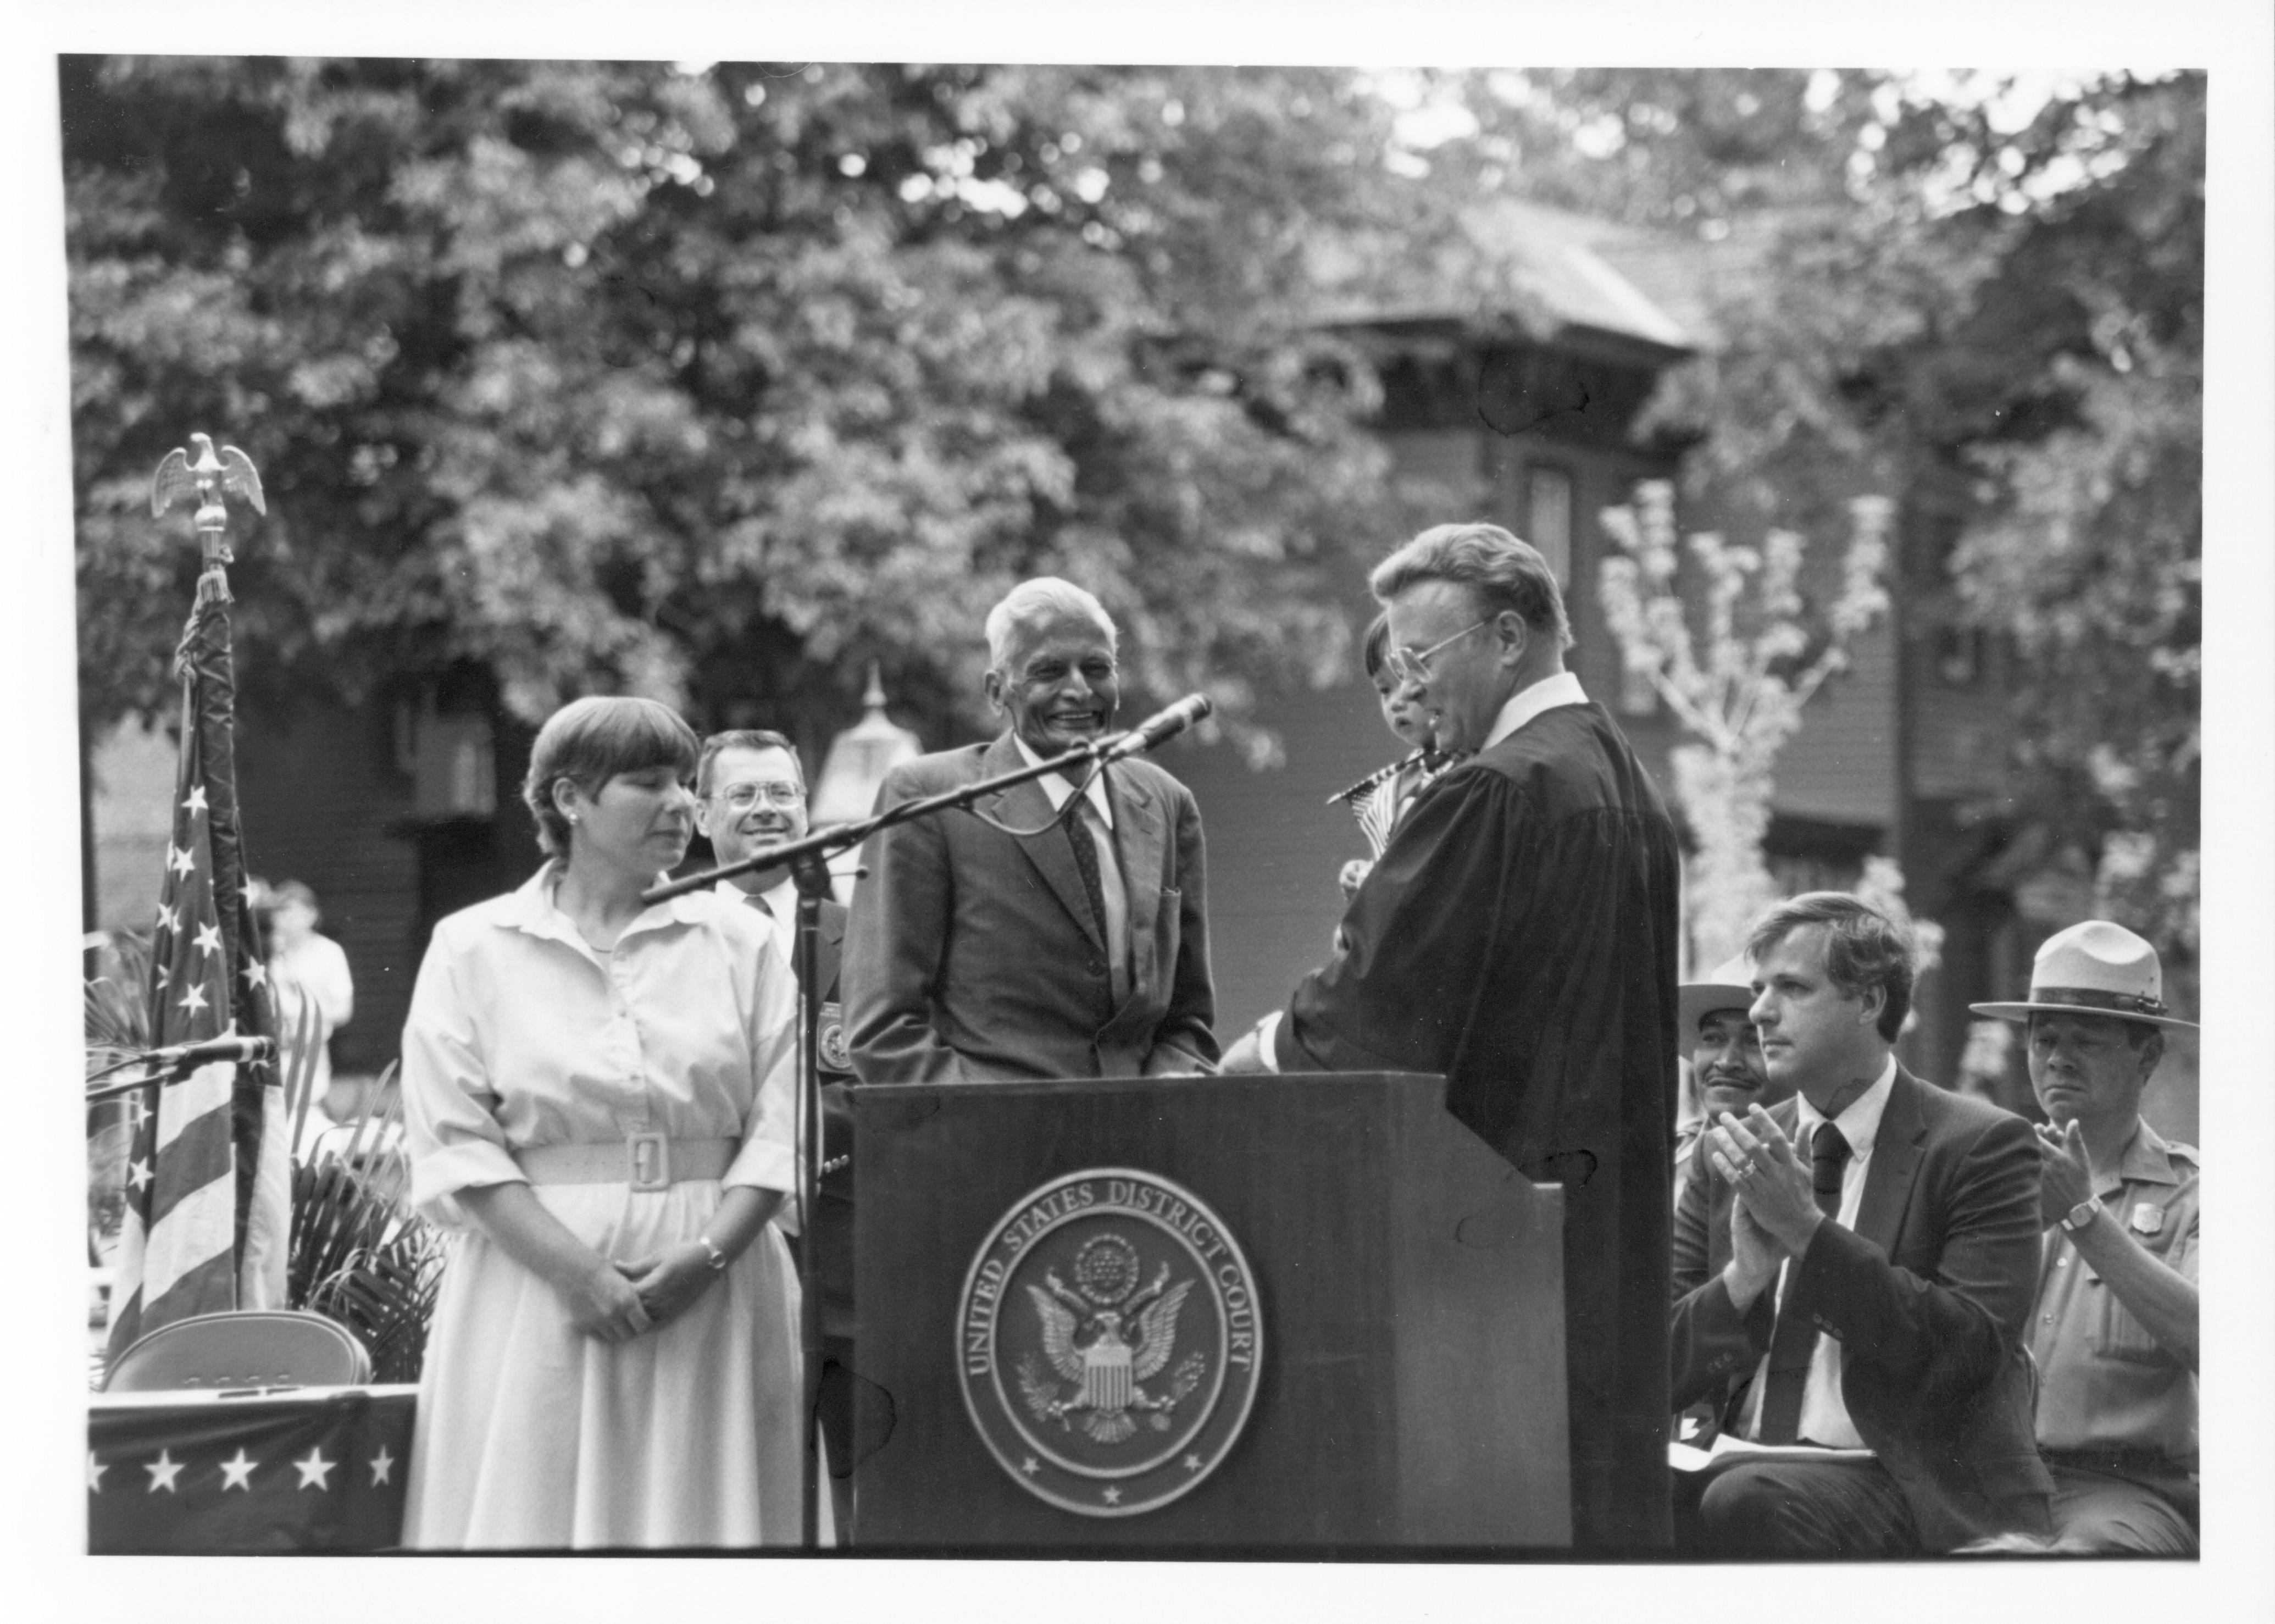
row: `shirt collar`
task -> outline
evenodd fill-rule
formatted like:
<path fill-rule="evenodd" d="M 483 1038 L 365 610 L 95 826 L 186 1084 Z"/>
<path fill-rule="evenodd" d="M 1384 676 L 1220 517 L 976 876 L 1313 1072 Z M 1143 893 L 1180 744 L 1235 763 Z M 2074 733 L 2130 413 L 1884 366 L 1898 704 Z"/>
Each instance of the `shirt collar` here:
<path fill-rule="evenodd" d="M 2166 1143 L 2144 1120 L 2137 1120 L 2135 1131 L 2120 1158 L 2119 1175 L 2121 1181 L 2178 1185 L 2181 1181 L 2172 1165 Z"/>
<path fill-rule="evenodd" d="M 587 953 L 592 949 L 557 903 L 557 888 L 563 870 L 559 858 L 549 858 L 511 896 L 502 923 L 535 936 L 560 940 Z M 624 936 L 661 926 L 666 923 L 691 924 L 700 919 L 710 904 L 702 901 L 702 892 L 684 893 L 645 909 L 624 931 Z M 659 883 L 669 877 L 659 873 Z"/>
<path fill-rule="evenodd" d="M 1870 1154 L 1899 1069 L 1893 1052 L 1876 1081 L 1861 1095 L 1846 1107 L 1833 1122 L 1849 1145 L 1852 1156 L 1860 1161 Z M 1802 1153 L 1807 1154 L 1818 1124 L 1826 1121 L 1803 1093 L 1797 1096 L 1796 1143 Z"/>
<path fill-rule="evenodd" d="M 1549 709 L 1588 702 L 1576 673 L 1561 670 L 1520 689 L 1506 701 L 1483 747 L 1490 749 Z"/>
<path fill-rule="evenodd" d="M 1085 797 L 1098 812 L 1106 827 L 1111 831 L 1114 827 L 1112 806 L 1107 793 L 1104 770 L 1100 771 L 1091 778 Z M 1073 792 L 1073 786 L 1060 774 L 1054 772 L 1043 775 L 1039 781 L 1054 812 L 1061 810 Z M 1011 736 L 1024 760 L 1030 766 L 1039 765 L 1042 759 L 1015 730 Z"/>

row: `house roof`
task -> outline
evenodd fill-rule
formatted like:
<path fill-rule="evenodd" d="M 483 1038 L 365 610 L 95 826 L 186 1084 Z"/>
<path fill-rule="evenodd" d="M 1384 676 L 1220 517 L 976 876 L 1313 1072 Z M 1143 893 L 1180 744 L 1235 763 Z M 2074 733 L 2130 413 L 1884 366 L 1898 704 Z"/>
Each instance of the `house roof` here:
<path fill-rule="evenodd" d="M 1324 325 L 1496 324 L 1510 320 L 1540 340 L 1594 337 L 1636 347 L 1663 364 L 1703 346 L 1708 298 L 1685 283 L 1685 257 L 1695 258 L 1700 244 L 1510 198 L 1494 198 L 1463 211 L 1462 240 L 1423 253 L 1384 233 L 1372 238 L 1343 235 L 1316 245 L 1311 257 L 1323 295 L 1320 320 Z"/>

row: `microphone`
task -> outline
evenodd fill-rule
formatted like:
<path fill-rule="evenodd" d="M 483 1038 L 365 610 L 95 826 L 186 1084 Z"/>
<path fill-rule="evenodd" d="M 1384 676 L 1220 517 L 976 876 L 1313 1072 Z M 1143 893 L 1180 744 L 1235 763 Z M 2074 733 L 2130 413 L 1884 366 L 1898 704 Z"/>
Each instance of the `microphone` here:
<path fill-rule="evenodd" d="M 1101 764 L 1120 760 L 1152 749 L 1213 713 L 1214 703 L 1206 693 L 1190 694 L 1154 714 L 1099 752 Z"/>
<path fill-rule="evenodd" d="M 142 1058 L 154 1066 L 190 1069 L 207 1063 L 223 1061 L 243 1064 L 266 1061 L 274 1057 L 275 1040 L 263 1035 L 220 1038 L 153 1050 Z"/>

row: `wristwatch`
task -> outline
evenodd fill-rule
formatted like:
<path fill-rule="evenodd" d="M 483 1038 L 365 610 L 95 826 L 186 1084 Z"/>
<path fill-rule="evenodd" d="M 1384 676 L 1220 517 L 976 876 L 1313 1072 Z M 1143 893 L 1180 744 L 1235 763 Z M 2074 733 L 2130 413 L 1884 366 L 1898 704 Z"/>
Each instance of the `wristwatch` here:
<path fill-rule="evenodd" d="M 727 1268 L 730 1261 L 729 1258 L 712 1242 L 707 1234 L 699 1234 L 696 1239 L 707 1254 L 707 1265 L 713 1272 L 721 1272 Z"/>
<path fill-rule="evenodd" d="M 2067 1233 L 2075 1234 L 2086 1227 L 2101 1210 L 2097 1200 L 2090 1197 L 2077 1204 L 2060 1221 L 2060 1227 Z"/>

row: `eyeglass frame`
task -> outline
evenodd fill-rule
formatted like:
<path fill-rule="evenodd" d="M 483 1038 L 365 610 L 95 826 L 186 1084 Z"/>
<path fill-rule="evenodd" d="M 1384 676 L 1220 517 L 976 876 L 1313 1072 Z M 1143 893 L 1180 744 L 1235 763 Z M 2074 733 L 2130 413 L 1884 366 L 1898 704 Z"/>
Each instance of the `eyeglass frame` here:
<path fill-rule="evenodd" d="M 1445 648 L 1478 630 L 1493 623 L 1500 617 L 1497 614 L 1485 617 L 1418 653 L 1400 646 L 1393 646 L 1384 651 L 1383 664 L 1402 683 L 1419 686 L 1427 684 L 1431 676 L 1428 661 Z"/>
<path fill-rule="evenodd" d="M 725 806 L 729 812 L 740 816 L 754 809 L 761 800 L 778 809 L 786 810 L 805 804 L 807 792 L 804 785 L 783 780 L 742 782 L 708 794 L 704 798 L 708 803 Z M 749 792 L 737 805 L 735 797 L 744 791 Z"/>

